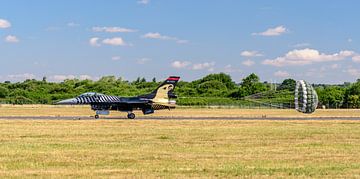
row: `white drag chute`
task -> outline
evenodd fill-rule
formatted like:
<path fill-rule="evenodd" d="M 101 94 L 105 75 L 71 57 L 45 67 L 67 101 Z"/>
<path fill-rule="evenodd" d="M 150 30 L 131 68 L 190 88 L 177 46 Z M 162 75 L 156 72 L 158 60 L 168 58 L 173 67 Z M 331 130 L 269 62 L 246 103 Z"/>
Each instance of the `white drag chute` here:
<path fill-rule="evenodd" d="M 296 81 L 295 89 L 288 91 L 280 91 L 272 90 L 247 96 L 242 99 L 251 102 L 256 103 L 262 106 L 267 106 L 271 108 L 290 109 L 295 109 L 300 112 L 307 114 L 314 113 L 318 105 L 318 96 L 312 85 L 307 82 L 303 80 Z M 292 100 L 284 103 L 277 101 L 276 96 L 281 96 Z M 287 98 L 290 97 L 292 98 Z"/>
<path fill-rule="evenodd" d="M 295 95 L 295 109 L 300 112 L 305 113 L 311 113 L 315 112 L 316 108 L 318 104 L 318 97 L 316 92 L 312 86 L 310 84 L 303 80 L 300 80 L 296 82 Z"/>

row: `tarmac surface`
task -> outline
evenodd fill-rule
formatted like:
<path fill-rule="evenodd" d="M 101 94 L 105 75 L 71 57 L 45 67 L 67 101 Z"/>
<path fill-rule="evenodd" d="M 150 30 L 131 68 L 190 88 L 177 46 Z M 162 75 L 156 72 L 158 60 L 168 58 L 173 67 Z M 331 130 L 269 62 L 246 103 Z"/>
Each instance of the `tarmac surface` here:
<path fill-rule="evenodd" d="M 101 116 L 100 119 L 96 119 L 92 116 L 87 116 L 89 117 L 83 116 L 0 116 L 0 120 L 111 120 L 109 119 L 118 120 L 360 120 L 360 116 L 358 117 L 181 117 L 175 116 L 177 117 L 171 116 L 139 116 L 134 119 L 129 119 L 125 117 L 127 116 L 110 116 L 112 117 Z"/>

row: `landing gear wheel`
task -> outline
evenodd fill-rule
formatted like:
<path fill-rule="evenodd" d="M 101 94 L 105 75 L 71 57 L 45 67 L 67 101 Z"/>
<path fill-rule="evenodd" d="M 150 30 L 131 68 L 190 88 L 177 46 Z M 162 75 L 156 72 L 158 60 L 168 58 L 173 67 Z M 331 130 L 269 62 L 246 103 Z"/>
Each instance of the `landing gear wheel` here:
<path fill-rule="evenodd" d="M 96 114 L 95 117 L 95 119 L 99 119 L 99 115 Z"/>
<path fill-rule="evenodd" d="M 127 115 L 128 119 L 134 119 L 135 118 L 135 114 L 134 113 L 130 113 Z"/>

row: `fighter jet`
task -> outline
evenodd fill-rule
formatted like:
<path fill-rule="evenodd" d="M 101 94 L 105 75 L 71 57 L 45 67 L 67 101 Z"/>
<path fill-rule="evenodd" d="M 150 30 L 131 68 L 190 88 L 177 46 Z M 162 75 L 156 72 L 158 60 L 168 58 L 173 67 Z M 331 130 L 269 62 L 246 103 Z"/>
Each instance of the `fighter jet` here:
<path fill-rule="evenodd" d="M 154 113 L 154 110 L 168 109 L 172 109 L 176 107 L 176 103 L 175 99 L 178 97 L 174 93 L 175 86 L 181 77 L 175 76 L 170 76 L 156 89 L 151 93 L 133 97 L 124 97 L 112 96 L 94 92 L 88 92 L 74 98 L 63 100 L 55 103 L 61 105 L 91 105 L 91 109 L 96 112 L 95 117 L 97 120 L 99 117 L 99 115 L 109 115 L 109 111 L 112 110 L 120 111 L 129 113 L 127 116 L 130 120 L 135 118 L 134 110 L 142 110 L 143 114 L 145 115 Z"/>

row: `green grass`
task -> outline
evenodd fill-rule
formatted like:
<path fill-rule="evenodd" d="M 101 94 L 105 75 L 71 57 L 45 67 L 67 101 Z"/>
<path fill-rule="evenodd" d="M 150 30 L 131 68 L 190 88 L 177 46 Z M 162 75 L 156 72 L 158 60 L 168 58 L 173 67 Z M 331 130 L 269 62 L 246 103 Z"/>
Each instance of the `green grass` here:
<path fill-rule="evenodd" d="M 0 177 L 100 177 L 225 177 L 263 177 L 268 176 L 276 178 L 281 177 L 313 177 L 317 178 L 332 177 L 360 177 L 360 121 L 220 121 L 184 121 L 166 120 L 162 121 L 150 120 L 139 121 L 121 120 L 85 120 L 81 121 L 49 120 L 0 120 Z"/>

